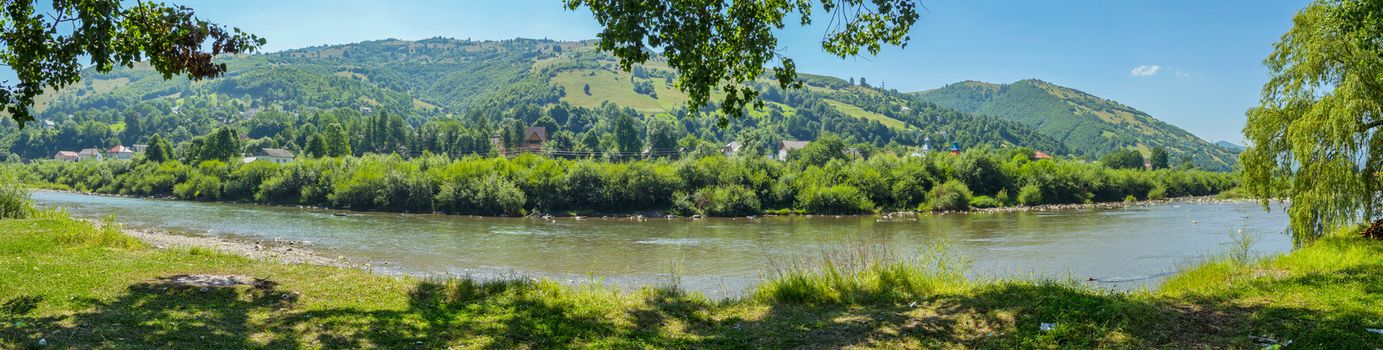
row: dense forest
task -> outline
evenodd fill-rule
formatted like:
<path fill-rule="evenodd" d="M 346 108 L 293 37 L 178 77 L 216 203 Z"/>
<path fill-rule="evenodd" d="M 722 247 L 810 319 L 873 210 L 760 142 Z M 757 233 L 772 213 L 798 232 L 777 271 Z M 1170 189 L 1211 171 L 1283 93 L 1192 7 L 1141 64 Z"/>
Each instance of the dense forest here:
<path fill-rule="evenodd" d="M 41 120 L 20 131 L 7 122 L 0 125 L 0 160 L 50 159 L 57 151 L 151 143 L 155 136 L 173 146 L 183 162 L 199 161 L 199 140 L 225 128 L 244 138 L 242 154 L 266 147 L 287 149 L 303 156 L 340 156 L 385 153 L 410 158 L 429 153 L 452 156 L 487 155 L 497 146 L 509 149 L 519 144 L 523 127 L 543 126 L 551 139 L 543 145 L 545 154 L 574 158 L 627 159 L 637 155 L 698 158 L 732 141 L 742 144 L 747 155 L 771 155 L 781 140 L 815 140 L 829 130 L 857 150 L 886 150 L 902 156 L 922 148 L 1027 147 L 1055 155 L 1095 159 L 1099 155 L 1073 151 L 1062 140 L 1023 123 L 941 107 L 915 95 L 870 86 L 864 79 L 803 75 L 804 89 L 781 90 L 768 83 L 760 85 L 765 106 L 748 110 L 744 117 L 726 118 L 711 105 L 698 112 L 683 109 L 686 96 L 672 86 L 673 72 L 656 60 L 627 72 L 617 69 L 612 58 L 593 49 L 591 43 L 525 39 L 484 41 L 437 38 L 416 41 L 386 40 L 219 58 L 230 68 L 224 77 L 197 82 L 175 77 L 168 80 L 145 65 L 104 74 L 87 73 L 77 86 L 41 96 L 34 110 Z M 1224 166 L 1208 166 L 1193 153 L 1169 146 L 1176 161 L 1191 160 L 1204 168 L 1223 170 Z"/>

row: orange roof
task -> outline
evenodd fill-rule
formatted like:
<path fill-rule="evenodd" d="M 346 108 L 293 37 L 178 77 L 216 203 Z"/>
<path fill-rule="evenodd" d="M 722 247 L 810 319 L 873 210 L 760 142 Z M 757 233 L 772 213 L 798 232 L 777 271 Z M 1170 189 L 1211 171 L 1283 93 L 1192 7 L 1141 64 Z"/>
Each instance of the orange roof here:
<path fill-rule="evenodd" d="M 1033 157 L 1036 159 L 1053 159 L 1054 157 L 1044 152 L 1040 151 L 1036 151 Z"/>
<path fill-rule="evenodd" d="M 133 150 L 130 149 L 122 145 L 117 145 L 109 150 L 108 153 L 133 153 Z"/>

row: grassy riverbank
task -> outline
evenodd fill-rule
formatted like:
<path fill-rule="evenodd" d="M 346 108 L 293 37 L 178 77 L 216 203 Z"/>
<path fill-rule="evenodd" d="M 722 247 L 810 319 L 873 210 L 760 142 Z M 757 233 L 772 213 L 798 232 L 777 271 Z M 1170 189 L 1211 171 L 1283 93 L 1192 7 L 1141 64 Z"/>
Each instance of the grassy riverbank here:
<path fill-rule="evenodd" d="M 1383 336 L 1365 329 L 1383 327 L 1383 242 L 1331 237 L 1286 256 L 1252 263 L 1214 262 L 1178 275 L 1158 293 L 1112 294 L 1053 283 L 1005 282 L 972 283 L 938 265 L 939 259 L 895 260 L 848 258 L 833 260 L 834 273 L 794 274 L 773 280 L 747 299 L 717 302 L 663 288 L 621 293 L 594 287 L 569 287 L 550 282 L 480 283 L 462 280 L 432 281 L 376 275 L 353 269 L 271 263 L 197 249 L 152 249 L 116 231 L 50 213 L 41 218 L 0 220 L 0 309 L 0 348 L 32 348 L 42 341 L 55 348 L 181 348 L 414 347 L 431 348 L 596 347 L 600 348 L 733 347 L 751 344 L 768 347 L 1068 348 L 1073 347 L 1254 347 L 1256 336 L 1292 341 L 1303 348 L 1367 348 L 1383 342 Z M 158 278 L 182 274 L 234 274 L 266 279 L 263 285 L 205 289 L 171 286 Z M 1050 332 L 1038 329 L 1044 321 L 1056 325 Z"/>

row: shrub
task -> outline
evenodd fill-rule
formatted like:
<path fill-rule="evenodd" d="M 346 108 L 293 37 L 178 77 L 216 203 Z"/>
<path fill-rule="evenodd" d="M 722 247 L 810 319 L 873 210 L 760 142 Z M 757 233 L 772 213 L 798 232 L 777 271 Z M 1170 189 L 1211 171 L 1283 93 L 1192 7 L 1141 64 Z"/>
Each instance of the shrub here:
<path fill-rule="evenodd" d="M 1017 199 L 1019 203 L 1026 206 L 1030 206 L 1043 204 L 1042 194 L 1040 188 L 1034 184 L 1030 184 L 1022 187 L 1019 192 Z"/>
<path fill-rule="evenodd" d="M 994 208 L 1001 207 L 1002 203 L 996 199 L 986 196 L 977 196 L 970 199 L 969 206 L 975 208 Z"/>
<path fill-rule="evenodd" d="M 753 215 L 763 212 L 760 203 L 754 192 L 740 186 L 715 186 L 700 189 L 691 197 L 692 203 L 699 213 L 710 216 L 738 216 Z"/>
<path fill-rule="evenodd" d="M 1125 203 L 1132 203 L 1137 202 L 1137 198 L 1134 196 L 1130 194 L 1125 197 L 1123 201 Z"/>
<path fill-rule="evenodd" d="M 1150 200 L 1162 200 L 1167 198 L 1167 187 L 1160 183 L 1158 183 L 1148 192 L 1147 197 Z"/>
<path fill-rule="evenodd" d="M 26 218 L 33 214 L 33 203 L 28 191 L 23 187 L 15 179 L 0 179 L 0 219 L 13 219 Z"/>
<path fill-rule="evenodd" d="M 799 198 L 800 206 L 809 213 L 824 214 L 839 214 L 844 215 L 869 213 L 873 211 L 875 204 L 856 188 L 846 185 L 837 185 L 829 187 L 815 187 L 803 192 Z"/>
<path fill-rule="evenodd" d="M 928 193 L 928 205 L 931 211 L 960 211 L 968 209 L 972 193 L 962 182 L 953 179 L 932 188 Z"/>
<path fill-rule="evenodd" d="M 173 190 L 173 195 L 180 199 L 212 201 L 217 200 L 221 198 L 222 183 L 218 177 L 208 175 L 196 174 L 183 183 L 176 185 Z"/>
<path fill-rule="evenodd" d="M 523 206 L 526 201 L 524 193 L 512 182 L 498 175 L 492 174 L 484 178 L 474 179 L 459 183 L 446 183 L 442 185 L 436 198 L 436 204 L 439 209 L 448 213 L 486 215 L 519 215 L 523 213 Z"/>
<path fill-rule="evenodd" d="M 1000 204 L 1000 206 L 1006 206 L 1013 205 L 1014 201 L 1009 194 L 1008 189 L 1002 189 L 994 196 L 994 200 Z"/>

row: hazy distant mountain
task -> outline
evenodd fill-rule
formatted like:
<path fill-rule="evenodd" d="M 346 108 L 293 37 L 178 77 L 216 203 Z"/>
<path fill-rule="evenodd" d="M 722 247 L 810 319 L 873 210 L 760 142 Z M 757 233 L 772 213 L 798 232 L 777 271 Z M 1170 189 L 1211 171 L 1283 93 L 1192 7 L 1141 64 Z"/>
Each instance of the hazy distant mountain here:
<path fill-rule="evenodd" d="M 1165 147 L 1173 157 L 1173 163 L 1185 156 L 1198 166 L 1210 169 L 1229 170 L 1236 160 L 1235 155 L 1225 148 L 1218 147 L 1182 129 L 1159 120 L 1143 112 L 1115 101 L 1094 96 L 1075 89 L 1060 86 L 1039 80 L 1030 79 L 1008 84 L 999 84 L 971 81 L 956 83 L 937 89 L 913 93 L 918 97 L 944 107 L 981 115 L 990 115 L 1024 124 L 1036 128 L 1039 132 L 1062 141 L 1075 153 L 1094 158 L 1119 148 L 1134 147 L 1145 152 L 1152 147 Z"/>
<path fill-rule="evenodd" d="M 1228 141 L 1217 141 L 1215 145 L 1228 150 L 1235 153 L 1240 153 L 1246 149 L 1246 147 L 1241 145 L 1236 144 Z"/>

